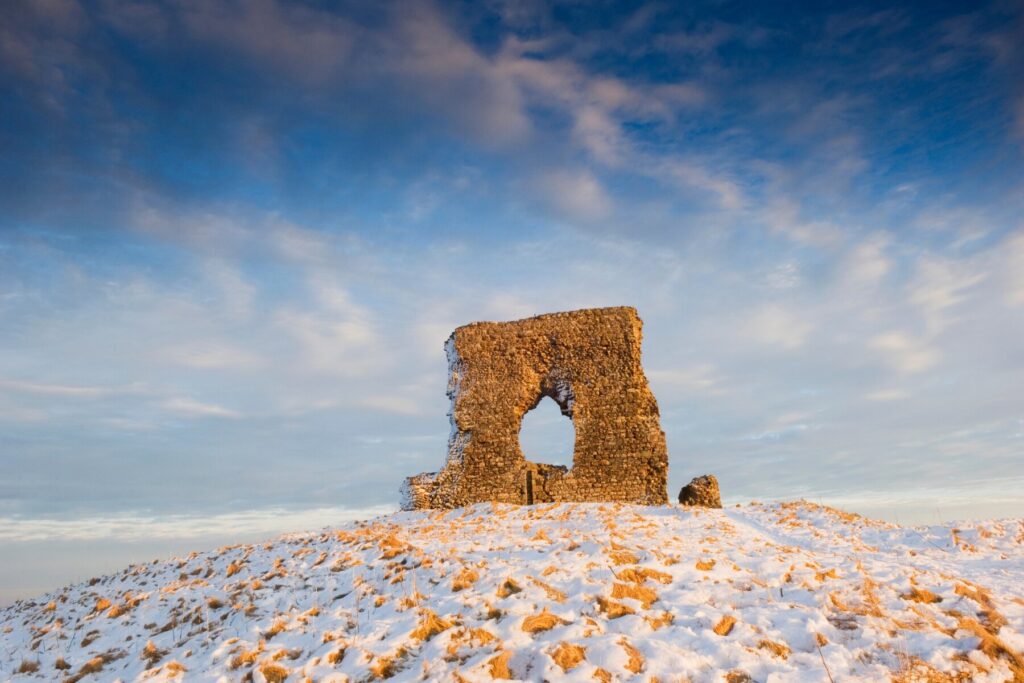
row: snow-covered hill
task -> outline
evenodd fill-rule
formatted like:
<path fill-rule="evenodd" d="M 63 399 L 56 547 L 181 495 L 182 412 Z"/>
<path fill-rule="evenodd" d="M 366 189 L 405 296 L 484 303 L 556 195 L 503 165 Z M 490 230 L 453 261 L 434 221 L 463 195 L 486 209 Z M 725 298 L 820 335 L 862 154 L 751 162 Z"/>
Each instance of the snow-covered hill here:
<path fill-rule="evenodd" d="M 400 513 L 317 533 L 289 535 L 262 545 L 236 546 L 131 568 L 0 610 L 0 680 L 242 681 L 483 680 L 495 679 L 606 681 L 1024 681 L 1024 519 L 908 529 L 801 502 L 736 506 L 723 511 L 607 504 L 532 506 L 479 505 L 458 511 Z"/>

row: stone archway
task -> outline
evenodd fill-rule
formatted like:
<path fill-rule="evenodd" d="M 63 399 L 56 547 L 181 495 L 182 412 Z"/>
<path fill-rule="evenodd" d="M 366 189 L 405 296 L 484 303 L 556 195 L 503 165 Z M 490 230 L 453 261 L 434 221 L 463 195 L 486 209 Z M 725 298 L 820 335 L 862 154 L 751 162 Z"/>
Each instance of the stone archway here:
<path fill-rule="evenodd" d="M 640 364 L 641 321 L 631 306 L 549 314 L 507 323 L 474 323 L 456 329 L 446 343 L 449 366 L 448 394 L 452 402 L 450 416 L 452 427 L 447 461 L 441 472 L 420 474 L 406 480 L 403 490 L 403 509 L 457 507 L 476 502 L 618 501 L 649 504 L 667 503 L 667 454 L 656 403 Z M 576 436 L 572 468 L 530 462 L 524 456 L 517 436 L 523 415 L 546 396 L 552 397 L 574 424 Z"/>

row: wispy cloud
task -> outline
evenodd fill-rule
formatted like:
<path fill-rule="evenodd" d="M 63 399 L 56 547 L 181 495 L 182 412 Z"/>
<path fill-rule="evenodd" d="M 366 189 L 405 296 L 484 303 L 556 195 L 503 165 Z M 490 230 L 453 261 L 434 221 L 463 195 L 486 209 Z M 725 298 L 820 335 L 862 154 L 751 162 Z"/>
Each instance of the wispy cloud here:
<path fill-rule="evenodd" d="M 242 416 L 238 412 L 219 405 L 182 397 L 169 399 L 162 403 L 162 407 L 171 412 L 190 417 L 236 418 Z"/>
<path fill-rule="evenodd" d="M 124 512 L 116 515 L 83 517 L 75 519 L 57 519 L 14 517 L 0 517 L 0 542 L 95 541 L 114 539 L 126 543 L 149 539 L 193 539 L 211 536 L 222 537 L 250 537 L 260 534 L 268 535 L 291 531 L 302 532 L 349 521 L 368 519 L 395 511 L 397 506 L 381 505 L 363 508 L 338 507 L 299 509 L 271 507 L 220 514 L 187 515 L 183 514 L 155 516 L 146 512 Z"/>

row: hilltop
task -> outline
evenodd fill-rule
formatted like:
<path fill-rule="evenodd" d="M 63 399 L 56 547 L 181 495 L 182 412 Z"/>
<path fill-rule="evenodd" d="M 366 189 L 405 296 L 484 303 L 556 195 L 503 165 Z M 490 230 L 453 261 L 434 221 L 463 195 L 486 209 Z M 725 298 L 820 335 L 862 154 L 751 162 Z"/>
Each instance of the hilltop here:
<path fill-rule="evenodd" d="M 0 610 L 0 680 L 242 681 L 487 680 L 660 681 L 1024 681 L 1024 519 L 912 528 L 875 521 L 805 502 L 742 505 L 720 510 L 604 504 L 517 506 L 481 504 L 455 511 L 403 512 L 313 533 L 287 535 L 263 544 L 235 546 L 139 565 Z"/>

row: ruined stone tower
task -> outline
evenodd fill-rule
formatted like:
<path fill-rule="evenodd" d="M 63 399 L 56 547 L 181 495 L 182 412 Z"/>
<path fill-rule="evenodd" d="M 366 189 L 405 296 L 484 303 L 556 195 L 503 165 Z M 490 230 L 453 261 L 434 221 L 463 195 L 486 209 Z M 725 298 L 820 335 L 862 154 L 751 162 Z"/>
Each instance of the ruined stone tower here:
<path fill-rule="evenodd" d="M 402 509 L 449 508 L 487 501 L 523 504 L 571 501 L 618 501 L 643 504 L 667 503 L 667 453 L 656 402 L 641 367 L 641 321 L 633 307 L 615 307 L 548 314 L 506 323 L 481 322 L 458 327 L 447 340 L 451 431 L 447 460 L 441 472 L 420 474 L 407 479 L 402 488 Z M 529 462 L 520 448 L 519 435 L 522 417 L 546 396 L 553 398 L 574 425 L 576 436 L 572 468 Z"/>

